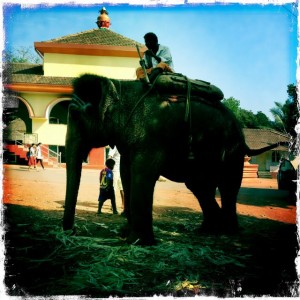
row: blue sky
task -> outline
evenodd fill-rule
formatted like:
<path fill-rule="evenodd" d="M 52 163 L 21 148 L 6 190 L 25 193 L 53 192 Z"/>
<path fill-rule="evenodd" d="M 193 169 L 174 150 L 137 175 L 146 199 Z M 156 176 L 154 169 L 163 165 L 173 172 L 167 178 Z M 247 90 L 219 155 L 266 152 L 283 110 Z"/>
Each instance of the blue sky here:
<path fill-rule="evenodd" d="M 158 35 L 159 43 L 169 46 L 172 53 L 176 73 L 182 73 L 191 78 L 209 81 L 222 89 L 226 98 L 233 97 L 240 101 L 240 106 L 255 113 L 261 111 L 271 118 L 270 109 L 275 106 L 274 101 L 284 102 L 287 98 L 287 84 L 296 83 L 297 34 L 297 7 L 293 4 L 268 5 L 222 4 L 208 4 L 164 6 L 143 6 L 102 4 L 81 6 L 77 3 L 72 5 L 40 5 L 29 8 L 25 7 L 21 8 L 20 4 L 4 4 L 4 44 L 5 48 L 33 47 L 34 42 L 47 40 L 92 29 L 97 27 L 95 23 L 100 9 L 105 5 L 111 19 L 111 30 L 142 43 L 144 34 L 150 31 L 154 32 Z"/>

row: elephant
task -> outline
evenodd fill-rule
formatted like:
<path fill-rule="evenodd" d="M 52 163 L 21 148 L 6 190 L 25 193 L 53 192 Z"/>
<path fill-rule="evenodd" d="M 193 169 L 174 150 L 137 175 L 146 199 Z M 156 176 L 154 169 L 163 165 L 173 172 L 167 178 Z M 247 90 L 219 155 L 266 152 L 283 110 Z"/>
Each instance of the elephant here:
<path fill-rule="evenodd" d="M 234 114 L 220 101 L 223 95 L 220 89 L 218 101 L 208 101 L 204 95 L 191 95 L 188 102 L 185 92 L 174 94 L 155 88 L 154 84 L 150 87 L 137 80 L 118 80 L 92 74 L 83 74 L 73 81 L 73 97 L 69 106 L 66 139 L 66 168 L 67 176 L 63 223 L 63 230 L 75 230 L 74 219 L 82 166 L 82 161 L 86 159 L 91 149 L 109 145 L 118 149 L 121 155 L 120 170 L 125 198 L 125 214 L 127 218 L 127 224 L 122 234 L 126 237 L 128 243 L 144 245 L 152 245 L 156 243 L 153 228 L 152 212 L 154 187 L 160 175 L 172 181 L 185 183 L 186 187 L 193 193 L 199 202 L 203 215 L 201 230 L 211 233 L 235 233 L 238 229 L 236 206 L 237 197 L 241 184 L 245 155 L 253 156 L 274 148 L 277 143 L 260 149 L 250 149 L 246 144 L 242 130 Z M 218 187 L 221 197 L 221 206 L 215 201 L 215 194 Z"/>

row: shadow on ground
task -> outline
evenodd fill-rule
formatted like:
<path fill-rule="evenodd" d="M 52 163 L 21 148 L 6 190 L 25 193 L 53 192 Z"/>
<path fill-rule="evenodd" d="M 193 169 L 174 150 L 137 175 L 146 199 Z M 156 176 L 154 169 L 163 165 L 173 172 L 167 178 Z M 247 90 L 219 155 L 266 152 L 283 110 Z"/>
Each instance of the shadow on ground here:
<path fill-rule="evenodd" d="M 253 188 L 241 188 L 239 194 L 238 199 L 238 203 L 243 204 L 257 206 L 270 206 L 277 207 L 286 208 L 290 205 L 295 205 L 295 199 L 291 198 L 288 191 L 284 190 L 267 189 L 259 188 L 261 189 Z M 268 195 L 268 197 L 264 196 Z"/>
<path fill-rule="evenodd" d="M 229 236 L 200 235 L 197 231 L 203 216 L 189 208 L 170 207 L 154 207 L 154 230 L 159 245 L 151 247 L 142 247 L 127 245 L 117 234 L 119 227 L 125 224 L 125 218 L 107 213 L 98 217 L 94 213 L 78 210 L 76 216 L 77 236 L 69 236 L 61 231 L 62 211 L 41 211 L 28 207 L 7 204 L 4 212 L 6 232 L 5 236 L 6 256 L 5 281 L 8 295 L 15 296 L 78 295 L 88 295 L 93 297 L 124 296 L 134 297 L 141 296 L 151 296 L 155 294 L 179 296 L 209 295 L 227 297 L 251 295 L 256 296 L 266 295 L 273 296 L 297 296 L 297 276 L 294 261 L 298 247 L 296 235 L 296 226 L 274 221 L 239 215 L 239 221 L 242 228 L 240 234 Z"/>

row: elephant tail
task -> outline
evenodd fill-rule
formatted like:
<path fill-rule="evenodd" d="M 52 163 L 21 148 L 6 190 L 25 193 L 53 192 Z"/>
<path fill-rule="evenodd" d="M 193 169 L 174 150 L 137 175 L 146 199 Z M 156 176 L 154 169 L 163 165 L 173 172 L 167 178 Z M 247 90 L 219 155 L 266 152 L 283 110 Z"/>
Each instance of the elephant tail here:
<path fill-rule="evenodd" d="M 256 156 L 270 150 L 275 148 L 279 146 L 288 146 L 288 142 L 277 142 L 279 143 L 272 144 L 268 146 L 258 149 L 250 149 L 246 144 L 246 153 L 244 153 L 248 156 Z"/>

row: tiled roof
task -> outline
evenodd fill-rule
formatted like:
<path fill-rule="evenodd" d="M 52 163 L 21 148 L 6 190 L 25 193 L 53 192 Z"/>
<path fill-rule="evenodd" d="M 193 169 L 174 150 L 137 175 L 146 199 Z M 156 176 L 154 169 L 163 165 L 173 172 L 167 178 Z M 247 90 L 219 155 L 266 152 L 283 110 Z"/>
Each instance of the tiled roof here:
<path fill-rule="evenodd" d="M 145 46 L 137 42 L 112 31 L 109 29 L 102 28 L 100 29 L 94 29 L 45 41 L 42 43 L 57 44 L 62 44 L 73 45 L 71 44 L 84 45 L 108 46 L 129 47 L 133 47 L 137 44 L 141 47 Z M 73 78 L 67 77 L 63 77 L 43 76 L 43 66 L 41 65 L 22 63 L 12 63 L 6 65 L 3 73 L 4 83 L 22 83 L 39 84 L 62 85 L 71 85 Z"/>
<path fill-rule="evenodd" d="M 243 129 L 247 145 L 252 149 L 259 149 L 278 142 L 290 142 L 290 140 L 288 136 L 284 134 L 274 130 L 270 129 L 255 129 L 245 128 Z M 275 150 L 279 150 L 286 151 L 288 147 L 280 146 L 274 149 Z"/>
<path fill-rule="evenodd" d="M 140 47 L 144 46 L 144 45 L 110 30 L 111 29 L 102 28 L 100 29 L 94 29 L 82 32 L 61 37 L 45 41 L 43 43 L 51 43 L 74 44 L 91 45 L 114 46 L 125 46 L 134 47 L 137 43 Z"/>
<path fill-rule="evenodd" d="M 23 63 L 12 63 L 8 64 L 4 67 L 3 74 L 3 79 L 4 83 L 15 83 L 13 84 L 20 83 L 39 84 L 56 85 L 71 85 L 74 78 L 72 77 L 67 77 L 45 76 L 43 74 L 43 67 L 42 65 Z"/>

